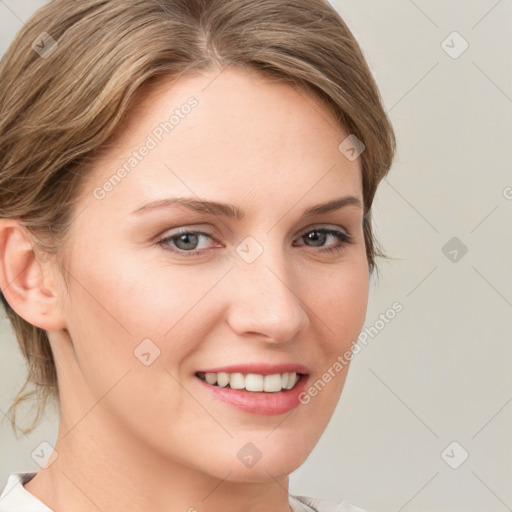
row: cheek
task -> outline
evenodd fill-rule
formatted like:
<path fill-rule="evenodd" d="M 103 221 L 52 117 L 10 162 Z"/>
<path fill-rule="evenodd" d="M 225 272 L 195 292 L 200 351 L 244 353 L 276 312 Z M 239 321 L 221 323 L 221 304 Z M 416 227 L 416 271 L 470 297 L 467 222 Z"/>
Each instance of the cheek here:
<path fill-rule="evenodd" d="M 116 258 L 114 263 L 104 259 L 101 267 L 96 267 L 83 261 L 75 260 L 75 279 L 70 283 L 71 305 L 69 312 L 69 333 L 75 349 L 74 353 L 75 361 L 69 363 L 81 377 L 74 382 L 83 382 L 83 386 L 78 391 L 84 397 L 83 414 L 95 404 L 101 404 L 102 410 L 107 410 L 141 437 L 148 436 L 147 418 L 157 418 L 162 432 L 168 432 L 178 412 L 184 413 L 187 398 L 180 386 L 179 364 L 195 349 L 194 340 L 202 339 L 197 326 L 193 326 L 186 314 L 191 306 L 192 298 L 182 293 L 182 283 L 174 283 L 177 287 L 167 286 L 161 280 L 153 282 L 156 271 L 148 272 L 136 272 L 137 265 L 132 265 L 122 258 Z M 200 407 L 189 410 L 188 424 L 202 417 Z"/>
<path fill-rule="evenodd" d="M 209 293 L 219 279 L 219 271 L 209 271 L 201 275 L 191 267 L 179 266 L 173 268 L 120 253 L 107 250 L 101 265 L 95 265 L 92 258 L 78 257 L 74 259 L 71 271 L 70 292 L 72 299 L 68 312 L 70 337 L 75 345 L 76 355 L 81 371 L 98 394 L 103 394 L 106 387 L 129 370 L 133 373 L 147 370 L 146 363 L 153 368 L 172 369 L 187 357 L 207 335 L 215 318 L 212 297 L 202 301 Z"/>
<path fill-rule="evenodd" d="M 362 264 L 354 260 L 353 264 L 342 265 L 332 274 L 323 290 L 317 290 L 315 295 L 308 294 L 308 303 L 314 311 L 315 323 L 318 332 L 323 332 L 319 337 L 319 348 L 317 355 L 319 363 L 318 370 L 309 383 L 304 398 L 304 413 L 315 418 L 311 425 L 312 445 L 316 443 L 321 433 L 330 420 L 341 395 L 348 373 L 352 357 L 352 349 L 363 326 L 366 314 L 368 295 L 368 271 L 365 259 Z"/>
<path fill-rule="evenodd" d="M 369 288 L 369 276 L 367 264 L 365 259 L 356 259 L 344 262 L 336 269 L 323 278 L 322 286 L 309 287 L 314 293 L 308 292 L 307 300 L 317 317 L 317 322 L 325 326 L 325 351 L 332 355 L 342 353 L 355 342 L 363 326 L 366 314 Z"/>
<path fill-rule="evenodd" d="M 139 371 L 144 366 L 134 353 L 143 340 L 155 340 L 156 345 L 160 346 L 159 336 L 163 328 L 162 299 L 151 288 L 150 282 L 141 275 L 141 266 L 131 265 L 126 258 L 104 254 L 101 265 L 94 265 L 92 260 L 86 258 L 85 251 L 84 256 L 74 259 L 70 287 L 71 302 L 68 313 L 69 317 L 68 328 L 71 339 L 74 345 L 77 362 L 84 377 L 94 392 L 100 395 L 127 371 Z M 154 358 L 155 349 L 151 344 L 146 342 L 144 346 Z M 169 311 L 174 307 L 171 300 L 167 297 Z M 170 325 L 172 318 L 166 319 L 166 326 Z"/>

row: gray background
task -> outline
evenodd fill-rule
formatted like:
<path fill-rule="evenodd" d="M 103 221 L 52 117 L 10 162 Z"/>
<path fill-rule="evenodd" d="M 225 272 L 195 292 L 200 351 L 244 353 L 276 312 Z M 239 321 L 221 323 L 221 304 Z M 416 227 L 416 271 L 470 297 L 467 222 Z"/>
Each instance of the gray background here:
<path fill-rule="evenodd" d="M 291 476 L 291 493 L 349 501 L 371 511 L 474 511 L 503 512 L 512 509 L 512 373 L 509 368 L 512 354 L 512 187 L 512 114 L 512 4 L 510 0 L 453 1 L 439 0 L 341 0 L 332 2 L 359 40 L 379 85 L 385 105 L 397 132 L 398 154 L 389 177 L 381 184 L 374 207 L 376 233 L 393 261 L 380 260 L 381 278 L 372 284 L 365 328 L 373 325 L 398 300 L 404 309 L 374 335 L 353 361 L 343 396 L 328 428 L 307 462 Z M 56 417 L 50 416 L 35 433 L 17 442 L 9 428 L 1 427 L 0 484 L 3 488 L 9 472 L 38 469 L 29 454 L 42 441 L 56 441 Z M 2 349 L 0 409 L 5 412 L 24 378 L 24 365 L 8 321 L 2 317 L 0 327 Z M 44 1 L 0 0 L 0 55 L 23 23 Z M 463 47 L 463 38 L 470 46 L 458 58 L 453 58 Z M 443 249 L 451 238 L 454 245 Z"/>

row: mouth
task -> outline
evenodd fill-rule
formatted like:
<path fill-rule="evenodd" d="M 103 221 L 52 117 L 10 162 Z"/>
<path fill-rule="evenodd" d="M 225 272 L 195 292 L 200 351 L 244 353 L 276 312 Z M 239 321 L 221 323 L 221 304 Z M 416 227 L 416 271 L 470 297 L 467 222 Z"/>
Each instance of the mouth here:
<path fill-rule="evenodd" d="M 236 372 L 232 373 L 224 372 L 206 372 L 200 371 L 195 373 L 196 377 L 209 384 L 215 387 L 259 393 L 272 393 L 285 392 L 294 389 L 304 374 L 295 372 L 289 372 L 269 374 L 247 373 Z"/>
<path fill-rule="evenodd" d="M 259 363 L 250 363 L 211 368 L 195 372 L 195 378 L 199 386 L 198 390 L 202 390 L 210 396 L 243 412 L 255 415 L 277 415 L 287 413 L 301 405 L 300 397 L 304 393 L 311 375 L 308 367 L 302 364 L 290 363 L 275 364 Z"/>

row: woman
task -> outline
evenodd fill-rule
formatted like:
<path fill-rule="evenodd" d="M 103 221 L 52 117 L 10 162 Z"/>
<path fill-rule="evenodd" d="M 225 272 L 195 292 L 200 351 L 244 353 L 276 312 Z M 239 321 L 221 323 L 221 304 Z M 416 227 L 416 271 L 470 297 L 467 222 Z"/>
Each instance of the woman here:
<path fill-rule="evenodd" d="M 288 495 L 288 476 L 306 460 L 329 422 L 343 388 L 353 346 L 365 320 L 369 280 L 379 254 L 371 225 L 371 206 L 378 185 L 391 166 L 395 141 L 376 86 L 356 41 L 335 10 L 325 0 L 83 0 L 54 0 L 39 11 L 22 29 L 4 57 L 0 69 L 0 280 L 7 313 L 29 367 L 27 382 L 11 406 L 13 428 L 16 424 L 15 408 L 31 396 L 38 400 L 37 422 L 48 400 L 55 399 L 61 416 L 56 446 L 42 443 L 33 455 L 41 470 L 11 474 L 0 501 L 1 510 L 60 510 L 243 511 L 362 510 L 348 504 Z"/>

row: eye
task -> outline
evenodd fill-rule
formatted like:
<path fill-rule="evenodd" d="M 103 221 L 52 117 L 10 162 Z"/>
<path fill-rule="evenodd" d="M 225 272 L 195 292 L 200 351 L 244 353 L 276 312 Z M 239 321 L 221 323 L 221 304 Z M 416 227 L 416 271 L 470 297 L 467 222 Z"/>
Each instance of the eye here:
<path fill-rule="evenodd" d="M 205 232 L 183 229 L 172 235 L 165 237 L 157 243 L 165 249 L 183 255 L 190 256 L 202 254 L 209 251 L 208 245 L 201 247 L 201 239 L 205 240 L 209 239 L 214 241 L 213 236 Z M 353 243 L 352 237 L 343 231 L 330 228 L 318 228 L 309 231 L 301 235 L 300 239 L 304 239 L 313 244 L 309 247 L 319 247 L 321 251 L 330 253 L 340 251 L 348 244 Z M 339 243 L 323 248 L 326 242 L 330 238 Z"/>
<path fill-rule="evenodd" d="M 321 251 L 330 253 L 340 251 L 348 244 L 353 243 L 352 237 L 343 231 L 329 228 L 318 228 L 307 232 L 299 237 L 315 244 L 311 247 L 323 247 L 324 244 L 329 237 L 333 238 L 339 242 L 333 246 L 329 246 Z"/>
<path fill-rule="evenodd" d="M 158 244 L 169 250 L 179 253 L 187 253 L 187 255 L 193 255 L 205 252 L 204 248 L 198 248 L 199 243 L 202 238 L 212 239 L 212 236 L 207 233 L 199 231 L 193 231 L 184 229 L 175 234 L 164 238 L 158 242 Z"/>

